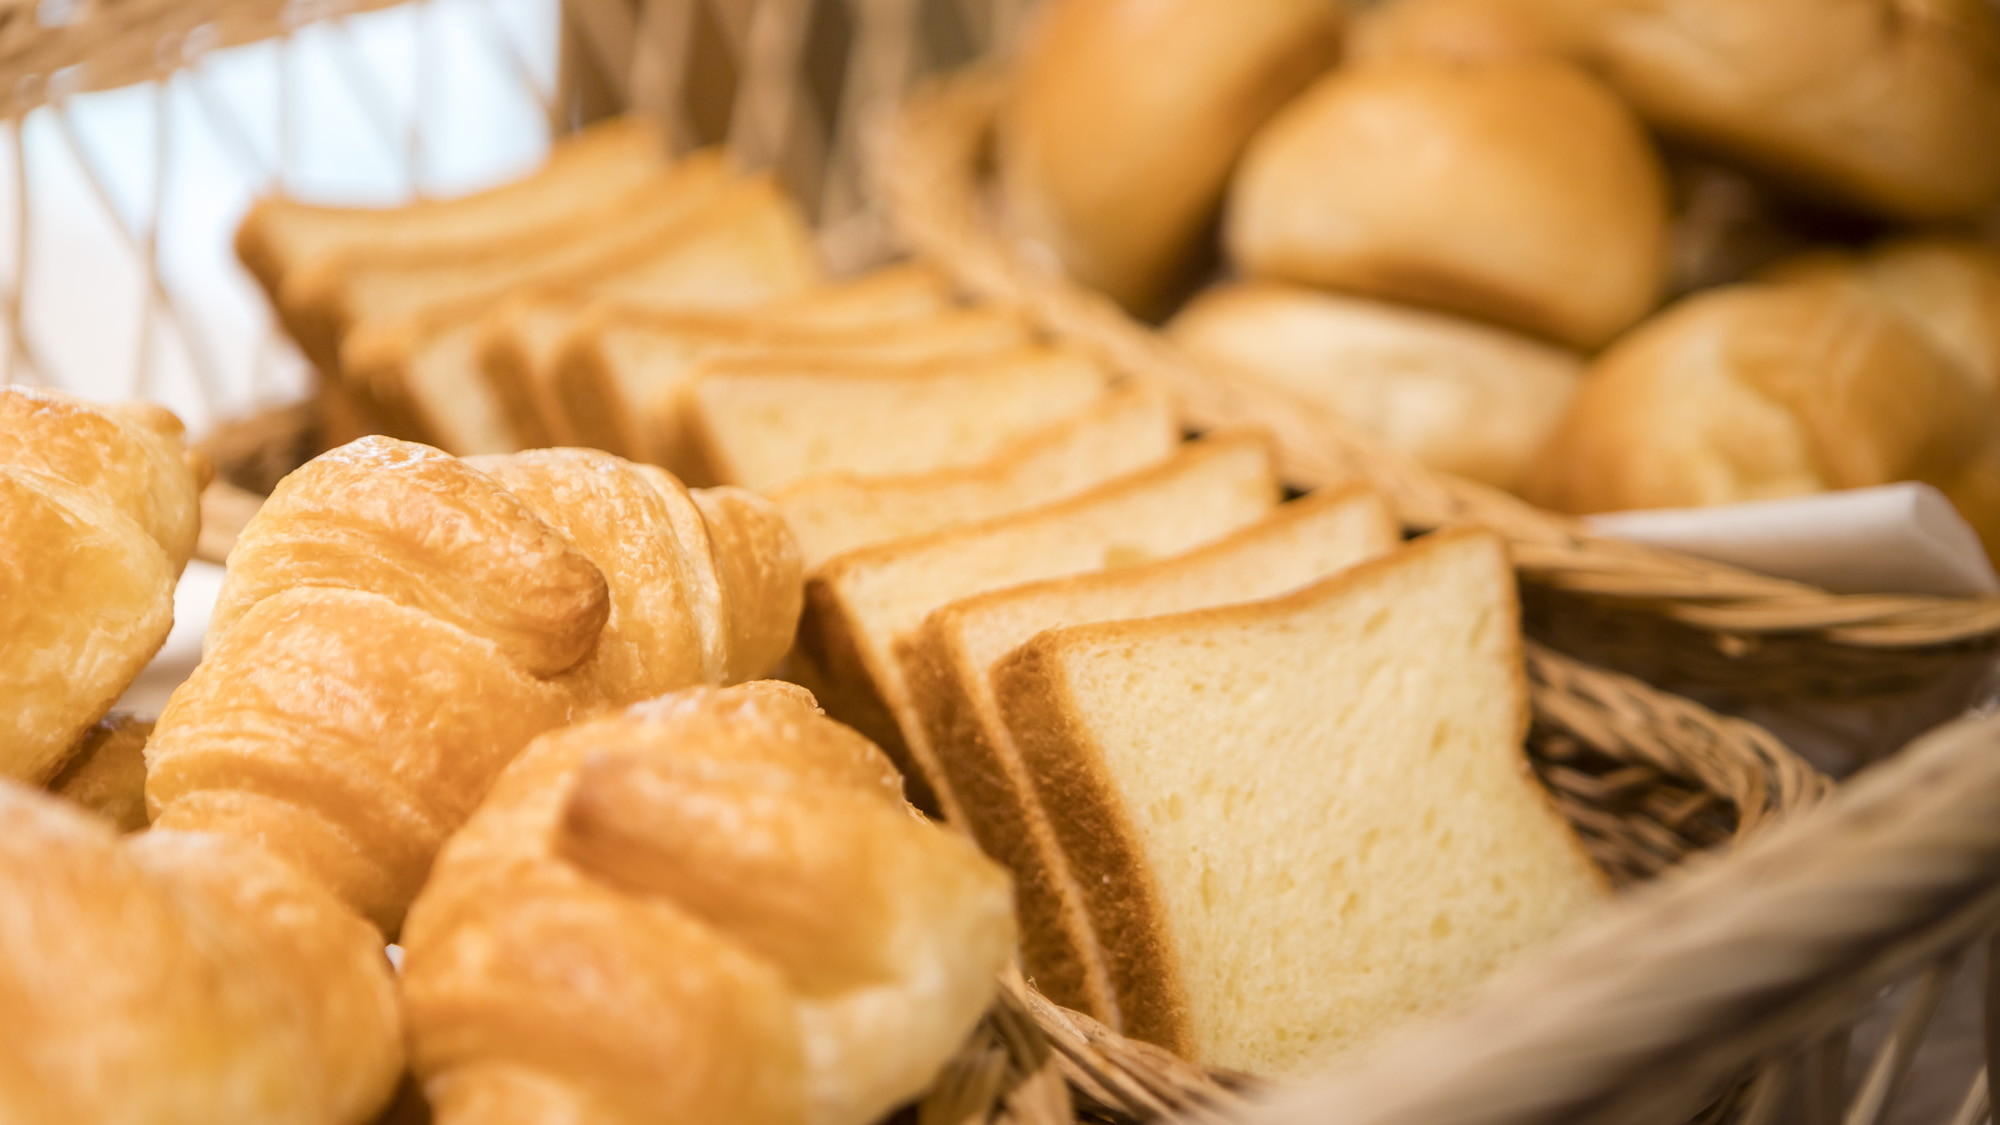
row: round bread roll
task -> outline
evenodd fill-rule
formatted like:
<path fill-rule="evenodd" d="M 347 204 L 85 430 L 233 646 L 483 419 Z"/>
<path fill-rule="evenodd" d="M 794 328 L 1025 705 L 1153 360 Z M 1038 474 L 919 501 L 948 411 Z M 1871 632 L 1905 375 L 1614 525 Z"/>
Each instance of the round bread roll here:
<path fill-rule="evenodd" d="M 1276 284 L 1255 282 L 1218 287 L 1199 296 L 1168 325 L 1169 336 L 1215 369 L 1283 386 L 1306 400 L 1317 403 L 1420 463 L 1504 488 L 1516 488 L 1573 394 L 1583 365 L 1573 353 L 1500 329 L 1432 312 Z"/>
<path fill-rule="evenodd" d="M 2000 9 L 1986 0 L 1522 0 L 1561 20 L 1585 59 L 1653 124 L 1832 200 L 1903 219 L 1970 216 L 2000 198 Z"/>
<path fill-rule="evenodd" d="M 1991 391 L 2000 396 L 2000 248 L 1970 239 L 1945 236 L 1921 236 L 1888 241 L 1860 255 L 1823 252 L 1777 262 L 1766 272 L 1771 278 L 1851 285 L 1887 304 L 1928 336 L 1932 343 L 1977 378 Z"/>
<path fill-rule="evenodd" d="M 1156 313 L 1194 267 L 1231 169 L 1252 132 L 1336 58 L 1344 8 L 1333 0 L 1060 0 L 1050 5 L 1024 50 L 1010 101 L 1002 113 L 998 159 L 1009 220 L 1018 233 L 1052 251 L 1073 278 L 1109 294 L 1134 312 Z"/>
<path fill-rule="evenodd" d="M 1430 59 L 1463 62 L 1483 62 L 1531 57 L 1565 57 L 1570 49 L 1564 38 L 1565 24 L 1522 0 L 1394 0 L 1369 7 L 1356 16 L 1349 37 L 1346 57 L 1349 64 Z"/>
<path fill-rule="evenodd" d="M 1953 500 L 1993 553 L 2000 540 L 2000 496 L 1993 477 L 1999 416 L 1993 394 L 1880 302 L 1847 286 L 1791 282 L 1743 284 L 1707 291 L 1679 302 L 1617 343 L 1595 362 L 1532 477 L 1526 495 L 1542 505 L 1576 514 L 1640 508 L 1705 506 L 1907 481 L 1932 483 Z"/>
<path fill-rule="evenodd" d="M 1461 65 L 1417 60 L 1347 69 L 1327 76 L 1272 121 L 1253 141 L 1231 192 L 1226 237 L 1235 260 L 1252 276 L 1308 283 L 1421 304 L 1502 323 L 1581 348 L 1595 348 L 1644 315 L 1656 300 L 1664 275 L 1666 194 L 1660 162 L 1636 119 L 1599 83 L 1567 64 L 1545 59 Z"/>

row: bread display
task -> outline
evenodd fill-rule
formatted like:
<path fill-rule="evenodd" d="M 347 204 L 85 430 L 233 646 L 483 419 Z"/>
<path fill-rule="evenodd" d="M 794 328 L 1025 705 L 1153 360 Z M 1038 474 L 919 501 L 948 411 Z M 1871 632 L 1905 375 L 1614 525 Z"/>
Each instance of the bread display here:
<path fill-rule="evenodd" d="M 694 376 L 688 392 L 687 418 L 700 479 L 764 491 L 827 471 L 890 475 L 973 465 L 995 454 L 1007 443 L 1084 408 L 1103 395 L 1109 373 L 1081 354 L 1034 346 L 993 352 L 975 360 L 962 358 L 901 365 L 845 357 L 839 353 L 709 360 Z"/>
<path fill-rule="evenodd" d="M 1505 330 L 1423 310 L 1274 283 L 1249 282 L 1211 288 L 1186 306 L 1166 328 L 1168 336 L 1222 377 L 1259 379 L 1321 406 L 1420 463 L 1503 488 L 1517 489 L 1574 393 L 1584 363 L 1575 353 Z"/>
<path fill-rule="evenodd" d="M 1517 955 L 1580 918 L 1605 896 L 1605 881 L 1532 776 L 1521 749 L 1529 718 L 1512 569 L 1497 535 L 1446 531 L 1284 598 L 1246 605 L 1044 632 L 999 662 L 992 674 L 1000 711 L 1035 780 L 1108 958 L 1127 1026 L 1199 1061 L 1273 1076 L 1300 1075 L 1411 1020 L 1447 1007 Z"/>
<path fill-rule="evenodd" d="M 1300 282 L 1423 305 L 1505 324 L 1579 348 L 1598 347 L 1652 308 L 1664 279 L 1665 189 L 1658 158 L 1635 117 L 1605 88 L 1581 71 L 1557 61 L 1528 59 L 1457 65 L 1423 60 L 1339 69 L 1278 114 L 1252 141 L 1230 192 L 1225 239 L 1236 263 L 1253 277 Z"/>
<path fill-rule="evenodd" d="M 2000 12 L 1984 0 L 1940 0 L 1915 10 L 1896 0 L 1776 0 L 1747 4 L 1724 0 L 1521 0 L 1552 12 L 1579 55 L 1656 127 L 1784 181 L 1796 190 L 1894 218 L 1924 220 L 1974 216 L 2000 201 L 2000 145 L 1994 144 L 1994 122 L 2000 119 Z"/>
<path fill-rule="evenodd" d="M 207 469 L 183 447 L 181 422 L 164 409 L 143 404 L 94 405 L 55 391 L 0 385 L 0 776 L 39 783 L 51 777 L 162 646 L 172 626 L 174 584 L 195 547 L 199 521 L 197 498 Z"/>
<path fill-rule="evenodd" d="M 1048 5 L 1022 59 L 1000 130 L 998 160 L 1012 220 L 1021 235 L 1047 248 L 1071 275 L 1141 313 L 1152 313 L 1188 277 L 1239 151 L 1262 122 L 1333 61 L 1339 40 L 1343 9 L 1329 0 L 1254 0 L 1226 5 L 1189 0 L 1064 0 Z"/>
<path fill-rule="evenodd" d="M 106 822 L 52 797 L 0 780 L 0 1012 L 0 1121 L 210 1125 L 223 1121 L 300 1125 L 364 1125 L 386 1103 L 402 1071 L 403 1051 L 394 980 L 378 934 L 323 890 L 247 841 L 166 830 L 120 838 Z"/>
<path fill-rule="evenodd" d="M 808 607 L 799 646 L 842 690 L 840 706 L 873 705 L 861 712 L 829 712 L 861 729 L 895 756 L 909 779 L 913 802 L 960 824 L 966 819 L 935 759 L 910 693 L 897 650 L 935 608 L 989 590 L 1177 554 L 1246 526 L 1266 514 L 1280 497 L 1271 451 L 1260 434 L 1215 436 L 1188 447 L 1164 463 L 1127 475 L 1057 504 L 849 553 L 824 564 L 808 583 Z"/>
<path fill-rule="evenodd" d="M 1594 365 L 1545 452 L 1526 494 L 1556 510 L 1584 513 L 1636 508 L 1703 506 L 1913 480 L 1933 484 L 1954 500 L 1992 552 L 2000 537 L 2000 510 L 1991 506 L 1993 446 L 2000 437 L 2000 414 L 1990 385 L 1931 344 L 1925 333 L 1878 301 L 1849 287 L 1807 281 L 1734 285 L 1688 297 L 1609 349 Z"/>
<path fill-rule="evenodd" d="M 930 745 L 977 841 L 1015 874 L 1017 909 L 1022 921 L 1024 967 L 1045 995 L 1116 1026 L 1124 1024 L 1105 958 L 1028 768 L 1006 730 L 987 676 L 995 662 L 1045 629 L 1095 622 L 1151 616 L 1284 594 L 1397 546 L 1401 532 L 1378 496 L 1359 487 L 1288 502 L 1260 522 L 1201 548 L 1159 561 L 1012 587 L 958 601 L 935 611 L 899 652 Z"/>
<path fill-rule="evenodd" d="M 200 665 L 171 698 L 148 747 L 147 795 L 155 826 L 217 832 L 257 841 L 319 879 L 392 934 L 442 840 L 470 814 L 492 780 L 527 740 L 595 707 L 621 704 L 694 684 L 743 680 L 774 665 L 789 644 L 801 597 L 797 554 L 775 512 L 761 499 L 731 489 L 691 493 L 665 472 L 586 450 L 548 450 L 469 462 L 395 439 L 370 437 L 323 455 L 285 479 L 236 542 Z"/>
<path fill-rule="evenodd" d="M 62 768 L 47 784 L 47 790 L 108 820 L 121 832 L 138 832 L 149 825 L 144 793 L 146 772 L 143 750 L 155 724 L 115 711 L 87 731 Z"/>
<path fill-rule="evenodd" d="M 1006 877 L 965 840 L 911 815 L 889 762 L 861 736 L 817 715 L 811 696 L 787 684 L 686 691 L 539 737 L 502 776 L 479 811 L 448 845 L 409 919 L 404 983 L 413 1061 L 440 1125 L 502 1121 L 803 1123 L 869 1125 L 926 1085 L 986 1008 L 1014 944 Z"/>
<path fill-rule="evenodd" d="M 1178 447 L 1180 435 L 1172 404 L 1160 393 L 1132 387 L 1113 392 L 1075 415 L 1030 432 L 979 465 L 899 476 L 865 476 L 850 472 L 821 473 L 774 490 L 771 494 L 798 543 L 808 576 L 832 558 L 870 546 L 1014 514 L 1064 500 L 1166 459 Z"/>

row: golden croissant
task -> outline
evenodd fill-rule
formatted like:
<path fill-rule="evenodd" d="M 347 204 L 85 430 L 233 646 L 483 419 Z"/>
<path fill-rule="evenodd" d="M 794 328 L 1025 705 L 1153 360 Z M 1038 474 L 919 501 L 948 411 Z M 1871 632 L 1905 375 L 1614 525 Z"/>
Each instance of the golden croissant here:
<path fill-rule="evenodd" d="M 405 928 L 404 998 L 412 1061 L 440 1125 L 723 1123 L 734 1125 L 866 1125 L 923 1089 L 979 1019 L 1015 946 L 1008 879 L 966 839 L 926 823 L 903 800 L 901 779 L 882 752 L 854 731 L 822 717 L 803 688 L 763 681 L 730 689 L 695 688 L 541 736 L 504 773 L 485 803 L 445 849 Z"/>
<path fill-rule="evenodd" d="M 0 776 L 45 782 L 156 653 L 171 630 L 174 585 L 196 541 L 202 469 L 181 443 L 182 424 L 166 410 L 142 404 L 94 405 L 53 391 L 0 386 Z"/>
<path fill-rule="evenodd" d="M 394 979 L 377 932 L 322 889 L 248 843 L 215 836 L 155 831 L 119 839 L 111 825 L 48 794 L 0 780 L 0 1122 L 112 1125 L 349 1125 L 369 1120 L 393 1092 L 404 1064 Z"/>
<path fill-rule="evenodd" d="M 425 446 L 379 437 L 362 439 L 318 457 L 283 481 L 232 550 L 201 664 L 170 699 L 148 746 L 147 801 L 155 826 L 216 831 L 254 839 L 326 882 L 345 900 L 392 934 L 443 840 L 469 816 L 501 768 L 534 736 L 590 710 L 692 685 L 742 679 L 776 663 L 789 643 L 802 598 L 798 553 L 774 508 L 750 494 L 724 488 L 691 492 L 665 472 L 594 451 L 557 448 L 465 462 Z"/>

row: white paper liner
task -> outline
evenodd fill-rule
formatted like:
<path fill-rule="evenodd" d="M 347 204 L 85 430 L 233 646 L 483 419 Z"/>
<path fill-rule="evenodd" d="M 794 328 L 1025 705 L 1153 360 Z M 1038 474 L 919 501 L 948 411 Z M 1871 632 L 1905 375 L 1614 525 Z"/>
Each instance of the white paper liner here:
<path fill-rule="evenodd" d="M 2000 593 L 2000 581 L 1976 534 L 1939 490 L 1925 484 L 1901 483 L 1793 498 L 1692 509 L 1664 509 L 1615 513 L 1590 517 L 1591 524 L 1606 533 L 1767 574 L 1806 582 L 1837 593 L 1886 593 L 1970 596 Z"/>

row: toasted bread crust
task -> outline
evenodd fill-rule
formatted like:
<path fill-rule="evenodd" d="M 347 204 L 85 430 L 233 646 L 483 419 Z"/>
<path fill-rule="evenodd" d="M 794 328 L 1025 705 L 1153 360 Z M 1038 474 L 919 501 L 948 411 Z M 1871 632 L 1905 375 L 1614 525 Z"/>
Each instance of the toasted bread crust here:
<path fill-rule="evenodd" d="M 1086 1013 L 1115 1030 L 1123 1028 L 1123 1016 L 1079 890 L 1042 810 L 1029 807 L 1034 795 L 1009 774 L 998 749 L 993 747 L 957 672 L 966 662 L 939 621 L 949 608 L 931 618 L 920 632 L 897 647 L 916 705 L 947 781 L 970 816 L 970 827 L 984 850 L 1013 872 L 1024 968 L 1039 990 L 1053 1001 Z"/>
<path fill-rule="evenodd" d="M 1134 828 L 1115 795 L 1115 784 L 1104 769 L 1102 752 L 1077 716 L 1078 708 L 1063 679 L 1059 659 L 1061 632 L 1052 630 L 1002 659 L 992 671 L 997 696 L 1010 731 L 1048 807 L 1063 811 L 1051 819 L 1057 837 L 1074 870 L 1097 933 L 1122 1014 L 1124 1034 L 1185 1056 L 1194 1046 L 1185 997 L 1180 991 L 1176 960 L 1166 928 L 1159 893 L 1141 853 Z"/>

